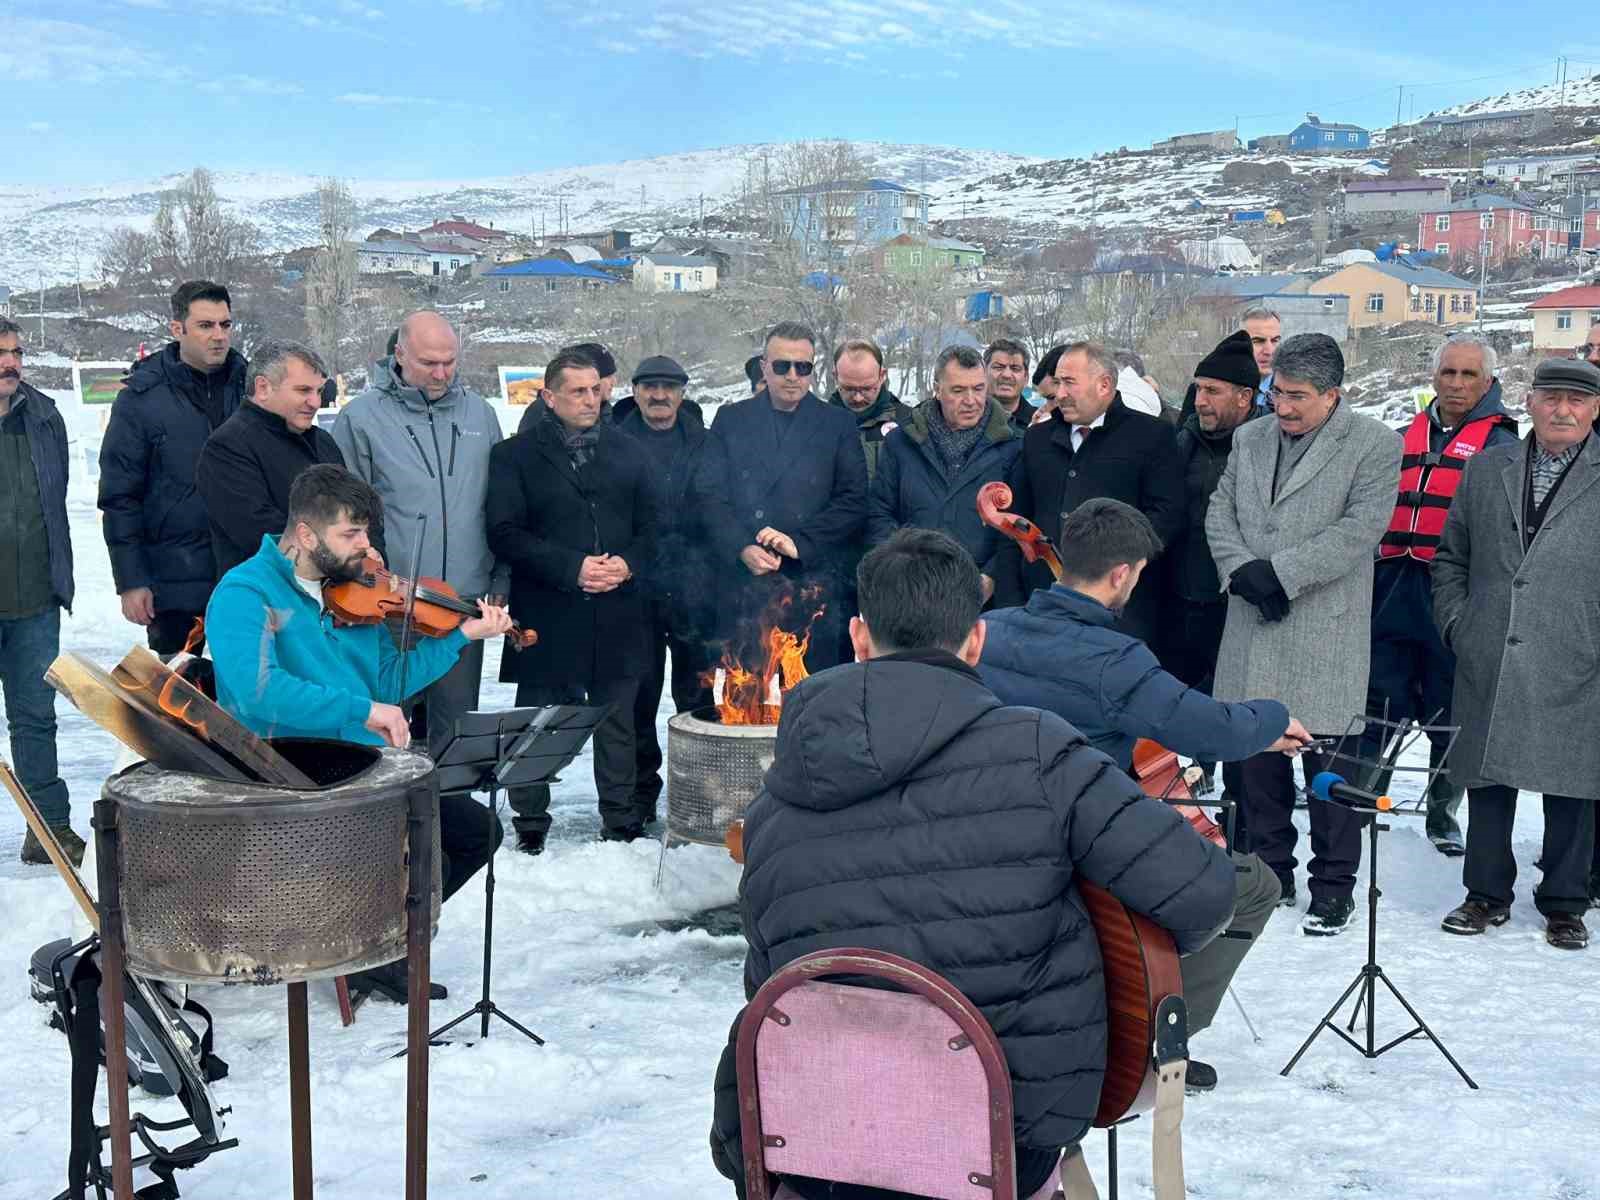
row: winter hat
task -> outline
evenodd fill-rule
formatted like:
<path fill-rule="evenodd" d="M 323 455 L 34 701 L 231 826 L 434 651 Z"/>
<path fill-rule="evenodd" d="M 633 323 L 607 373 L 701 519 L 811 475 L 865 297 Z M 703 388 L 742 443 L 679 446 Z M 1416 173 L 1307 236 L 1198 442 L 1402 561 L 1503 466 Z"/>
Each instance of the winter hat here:
<path fill-rule="evenodd" d="M 635 387 L 647 381 L 660 381 L 681 385 L 688 383 L 688 376 L 681 366 L 673 359 L 667 356 L 651 356 L 642 361 L 633 374 L 632 382 Z"/>
<path fill-rule="evenodd" d="M 562 353 L 575 352 L 585 355 L 593 362 L 601 378 L 614 377 L 617 373 L 616 361 L 610 352 L 601 344 L 594 342 L 571 345 L 562 349 Z"/>
<path fill-rule="evenodd" d="M 1562 390 L 1591 395 L 1600 395 L 1600 369 L 1582 359 L 1547 359 L 1539 364 L 1535 372 L 1532 385 L 1534 389 Z"/>
<path fill-rule="evenodd" d="M 1059 345 L 1050 349 L 1040 360 L 1032 376 L 1032 384 L 1037 388 L 1046 377 L 1053 376 L 1060 359 L 1066 348 L 1066 345 Z"/>
<path fill-rule="evenodd" d="M 1260 384 L 1260 373 L 1255 361 L 1250 336 L 1241 329 L 1225 339 L 1196 366 L 1193 377 L 1212 379 L 1256 390 Z"/>

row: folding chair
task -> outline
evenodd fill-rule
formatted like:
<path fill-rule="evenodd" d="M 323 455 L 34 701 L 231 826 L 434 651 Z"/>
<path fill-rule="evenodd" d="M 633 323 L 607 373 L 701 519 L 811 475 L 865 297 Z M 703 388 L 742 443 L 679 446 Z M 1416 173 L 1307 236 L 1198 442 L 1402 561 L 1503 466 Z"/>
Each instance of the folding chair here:
<path fill-rule="evenodd" d="M 980 1011 L 943 977 L 900 956 L 866 949 L 850 948 L 805 955 L 776 972 L 757 992 L 742 1021 L 736 1049 L 747 1200 L 787 1200 L 796 1194 L 772 1180 L 771 1175 L 797 1175 L 900 1191 L 943 1200 L 1019 1200 L 1015 1170 L 1013 1112 L 1009 1072 L 1001 1045 Z M 880 979 L 896 989 L 823 982 L 821 976 Z M 1047 1200 L 1056 1188 L 1054 1177 L 1029 1200 Z"/>

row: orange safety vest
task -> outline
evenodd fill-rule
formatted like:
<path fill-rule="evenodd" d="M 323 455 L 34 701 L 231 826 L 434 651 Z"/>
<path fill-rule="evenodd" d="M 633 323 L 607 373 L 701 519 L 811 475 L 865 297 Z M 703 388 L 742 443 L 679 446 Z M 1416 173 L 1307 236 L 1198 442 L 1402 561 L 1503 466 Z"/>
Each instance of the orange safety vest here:
<path fill-rule="evenodd" d="M 1429 451 L 1431 419 L 1426 410 L 1415 417 L 1405 433 L 1397 502 L 1388 528 L 1379 544 L 1379 558 L 1411 557 L 1426 563 L 1434 558 L 1450 506 L 1468 459 L 1483 449 L 1492 430 L 1502 423 L 1515 432 L 1514 420 L 1502 413 L 1469 422 L 1457 429 L 1440 452 Z"/>

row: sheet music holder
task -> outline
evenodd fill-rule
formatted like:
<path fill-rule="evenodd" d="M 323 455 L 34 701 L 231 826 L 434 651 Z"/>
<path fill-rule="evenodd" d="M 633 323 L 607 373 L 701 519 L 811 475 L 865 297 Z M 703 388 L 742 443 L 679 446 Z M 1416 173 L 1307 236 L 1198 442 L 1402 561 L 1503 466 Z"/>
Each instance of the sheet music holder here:
<path fill-rule="evenodd" d="M 487 791 L 490 811 L 498 811 L 501 789 L 548 783 L 577 757 L 608 709 L 567 704 L 492 712 L 469 711 L 457 719 L 449 741 L 434 761 L 440 792 Z M 491 853 L 486 866 L 482 994 L 473 1006 L 429 1035 L 430 1043 L 475 1015 L 481 1016 L 480 1037 L 488 1038 L 491 1016 L 497 1017 L 537 1044 L 543 1045 L 545 1040 L 499 1008 L 491 998 L 493 912 L 495 885 L 495 853 Z"/>

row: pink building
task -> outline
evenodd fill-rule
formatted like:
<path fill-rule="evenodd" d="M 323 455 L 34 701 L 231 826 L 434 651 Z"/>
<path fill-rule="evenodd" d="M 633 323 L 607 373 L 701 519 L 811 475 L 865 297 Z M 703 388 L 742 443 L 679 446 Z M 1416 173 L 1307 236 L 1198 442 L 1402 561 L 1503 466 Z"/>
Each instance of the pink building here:
<path fill-rule="evenodd" d="M 1419 214 L 1418 249 L 1442 254 L 1458 265 L 1469 260 L 1475 263 L 1482 254 L 1491 265 L 1515 257 L 1559 258 L 1568 255 L 1568 218 L 1539 211 L 1521 201 L 1494 195 L 1481 195 Z M 1600 228 L 1595 235 L 1600 244 Z"/>

